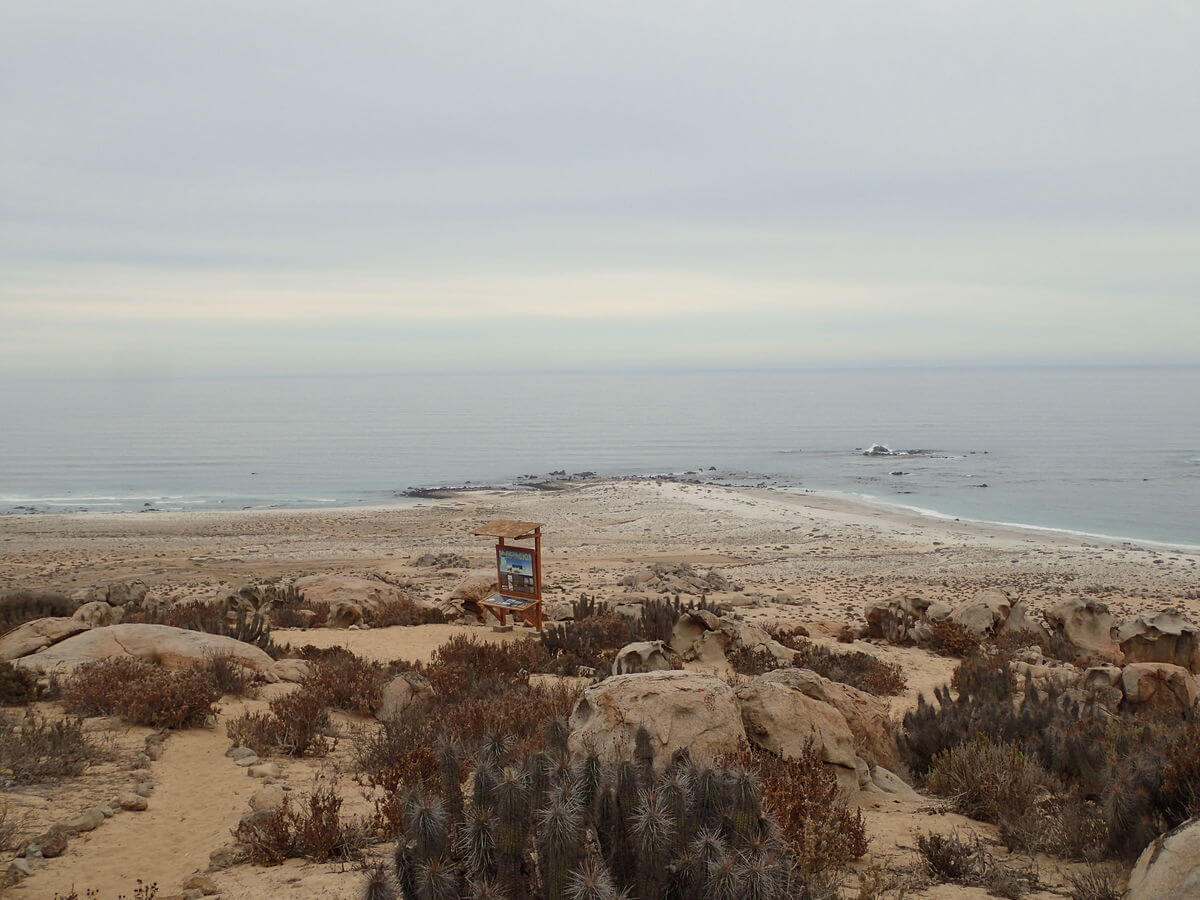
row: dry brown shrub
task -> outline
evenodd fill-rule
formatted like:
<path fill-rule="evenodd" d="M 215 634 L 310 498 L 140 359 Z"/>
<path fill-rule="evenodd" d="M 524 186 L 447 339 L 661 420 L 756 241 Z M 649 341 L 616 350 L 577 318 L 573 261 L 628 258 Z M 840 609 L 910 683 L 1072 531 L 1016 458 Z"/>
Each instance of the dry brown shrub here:
<path fill-rule="evenodd" d="M 930 635 L 925 643 L 927 648 L 940 655 L 959 658 L 965 658 L 976 652 L 982 644 L 982 640 L 960 624 L 948 621 L 933 623 L 930 629 Z"/>
<path fill-rule="evenodd" d="M 1027 647 L 1039 647 L 1046 655 L 1050 653 L 1050 642 L 1043 633 L 1029 629 L 1011 631 L 1001 631 L 992 638 L 992 642 L 1001 652 L 1012 653 Z"/>
<path fill-rule="evenodd" d="M 9 661 L 0 661 L 0 705 L 5 706 L 25 705 L 36 699 L 38 693 L 37 680 L 31 673 L 24 669 L 15 666 Z"/>
<path fill-rule="evenodd" d="M 949 749 L 935 756 L 925 784 L 932 793 L 949 799 L 957 811 L 971 818 L 996 823 L 1015 818 L 1034 805 L 1040 796 L 1055 786 L 1051 777 L 1033 758 L 1012 744 L 994 742 L 981 736 L 971 741 Z"/>
<path fill-rule="evenodd" d="M 265 866 L 279 865 L 289 858 L 298 858 L 321 862 L 333 860 L 349 861 L 361 857 L 363 849 L 372 842 L 371 830 L 362 819 L 343 819 L 340 814 L 342 801 L 333 785 L 317 788 L 296 807 L 286 796 L 280 808 L 257 824 L 242 823 L 234 832 L 235 839 L 248 845 L 250 862 Z"/>
<path fill-rule="evenodd" d="M 63 702 L 66 711 L 80 715 L 117 715 L 129 723 L 160 728 L 180 728 L 201 726 L 216 713 L 215 703 L 222 695 L 202 666 L 174 672 L 134 658 L 119 657 L 89 663 L 77 669 L 64 685 Z"/>
<path fill-rule="evenodd" d="M 46 617 L 64 617 L 71 616 L 77 607 L 76 603 L 64 595 L 52 593 L 25 591 L 0 591 L 0 634 L 27 622 Z"/>
<path fill-rule="evenodd" d="M 760 785 L 764 810 L 775 819 L 779 826 L 781 838 L 793 852 L 800 871 L 808 876 L 839 868 L 865 854 L 868 844 L 861 811 L 851 809 L 840 796 L 837 778 L 822 762 L 811 744 L 803 757 L 788 759 L 767 752 L 745 747 L 724 762 L 750 770 L 757 776 Z"/>
<path fill-rule="evenodd" d="M 809 631 L 802 625 L 797 624 L 792 626 L 773 626 L 768 629 L 768 634 L 776 641 L 791 649 L 799 650 L 808 643 Z"/>
<path fill-rule="evenodd" d="M 364 659 L 340 647 L 325 653 L 307 657 L 310 665 L 309 673 L 300 684 L 300 691 L 324 698 L 325 704 L 336 709 L 368 716 L 373 714 L 381 705 L 381 691 L 391 676 L 387 669 L 382 664 Z"/>
<path fill-rule="evenodd" d="M 443 624 L 450 620 L 439 610 L 421 606 L 405 595 L 395 599 L 382 602 L 369 614 L 369 621 L 372 627 L 409 626 L 428 624 Z"/>
<path fill-rule="evenodd" d="M 257 693 L 256 677 L 254 672 L 241 663 L 234 654 L 226 652 L 213 653 L 198 667 L 209 679 L 222 696 L 254 697 Z"/>
<path fill-rule="evenodd" d="M 872 694 L 883 696 L 893 696 L 903 693 L 908 684 L 901 665 L 883 661 L 863 651 L 833 651 L 817 644 L 800 639 L 796 641 L 798 654 L 793 665 L 811 670 L 822 676 Z"/>
<path fill-rule="evenodd" d="M 1121 900 L 1125 893 L 1122 876 L 1119 870 L 1110 865 L 1093 864 L 1084 869 L 1067 874 L 1067 881 L 1070 888 L 1069 900 Z"/>
<path fill-rule="evenodd" d="M 839 643 L 853 643 L 858 639 L 859 635 L 858 630 L 848 624 L 843 626 L 838 632 L 836 638 Z"/>
<path fill-rule="evenodd" d="M 328 736 L 333 729 L 324 697 L 298 689 L 271 700 L 267 713 L 246 713 L 228 722 L 226 728 L 228 737 L 235 745 L 246 746 L 262 756 L 278 753 L 294 756 L 325 756 L 332 748 L 333 742 Z"/>
<path fill-rule="evenodd" d="M 21 720 L 14 722 L 6 720 L 0 721 L 0 770 L 6 771 L 11 779 L 18 784 L 27 784 L 80 775 L 92 764 L 104 757 L 104 752 L 83 729 L 81 720 L 74 718 L 48 720 L 29 709 Z"/>

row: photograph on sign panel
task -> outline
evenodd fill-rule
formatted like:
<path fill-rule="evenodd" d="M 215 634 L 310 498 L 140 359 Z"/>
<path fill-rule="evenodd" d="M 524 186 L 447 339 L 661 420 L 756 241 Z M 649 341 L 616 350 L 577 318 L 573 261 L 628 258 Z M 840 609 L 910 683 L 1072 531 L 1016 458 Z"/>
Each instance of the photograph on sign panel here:
<path fill-rule="evenodd" d="M 510 592 L 530 595 L 535 589 L 534 564 L 532 552 L 527 550 L 517 550 L 506 548 L 499 550 L 499 566 L 500 588 L 502 592 Z"/>

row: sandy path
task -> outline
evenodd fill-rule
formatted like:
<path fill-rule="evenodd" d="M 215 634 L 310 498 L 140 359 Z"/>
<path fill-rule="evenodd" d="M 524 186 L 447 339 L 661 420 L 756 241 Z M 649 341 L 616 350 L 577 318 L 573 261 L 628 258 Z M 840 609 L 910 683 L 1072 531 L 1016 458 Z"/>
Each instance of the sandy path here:
<path fill-rule="evenodd" d="M 131 895 L 136 879 L 157 883 L 162 897 L 178 893 L 181 881 L 208 866 L 210 852 L 231 840 L 230 832 L 246 809 L 249 797 L 261 784 L 223 755 L 228 746 L 222 723 L 215 728 L 186 730 L 169 735 L 162 757 L 153 764 L 152 772 L 156 787 L 145 812 L 121 812 L 94 831 L 70 840 L 67 852 L 12 889 L 12 897 L 53 898 L 55 893 L 68 894 L 73 887 L 82 895 L 86 889 L 98 889 L 102 898 Z"/>
<path fill-rule="evenodd" d="M 276 643 L 295 648 L 310 645 L 321 648 L 342 646 L 365 658 L 382 662 L 402 659 L 414 662 L 429 662 L 437 648 L 456 635 L 465 635 L 480 642 L 503 643 L 536 637 L 536 633 L 531 629 L 516 626 L 512 632 L 493 632 L 490 626 L 470 626 L 443 624 L 413 626 L 393 626 L 384 628 L 360 630 L 308 629 L 276 629 L 271 632 Z"/>

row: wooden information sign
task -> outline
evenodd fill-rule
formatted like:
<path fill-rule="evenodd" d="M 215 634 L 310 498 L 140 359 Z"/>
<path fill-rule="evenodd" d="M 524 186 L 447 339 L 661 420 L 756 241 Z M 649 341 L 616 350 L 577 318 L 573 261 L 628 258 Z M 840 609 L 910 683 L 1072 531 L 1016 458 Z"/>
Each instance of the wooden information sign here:
<path fill-rule="evenodd" d="M 473 531 L 472 535 L 496 537 L 497 592 L 479 602 L 480 608 L 496 616 L 502 626 L 507 624 L 508 615 L 529 623 L 539 631 L 543 628 L 541 569 L 541 523 L 509 520 L 495 520 Z M 532 547 L 513 545 L 509 541 L 530 539 L 534 542 Z"/>

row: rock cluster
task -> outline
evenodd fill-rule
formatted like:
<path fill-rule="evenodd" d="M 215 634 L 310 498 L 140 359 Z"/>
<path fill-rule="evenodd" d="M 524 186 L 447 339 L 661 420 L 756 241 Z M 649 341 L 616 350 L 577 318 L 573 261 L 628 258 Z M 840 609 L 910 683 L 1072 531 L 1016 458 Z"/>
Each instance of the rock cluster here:
<path fill-rule="evenodd" d="M 686 563 L 656 563 L 647 569 L 624 577 L 620 582 L 629 592 L 688 594 L 699 596 L 710 593 L 737 590 L 737 586 L 732 584 L 724 575 L 714 569 L 702 574 Z"/>
<path fill-rule="evenodd" d="M 644 727 L 651 737 L 657 763 L 666 766 L 675 750 L 685 749 L 696 759 L 710 759 L 733 753 L 746 742 L 786 757 L 800 757 L 811 745 L 848 793 L 862 788 L 895 794 L 908 789 L 887 768 L 898 766 L 899 754 L 888 724 L 888 709 L 881 700 L 803 669 L 776 669 L 734 688 L 715 676 L 678 670 L 619 675 L 587 688 L 571 714 L 569 746 L 575 756 L 593 752 L 605 763 L 629 758 L 634 752 L 637 729 Z"/>

